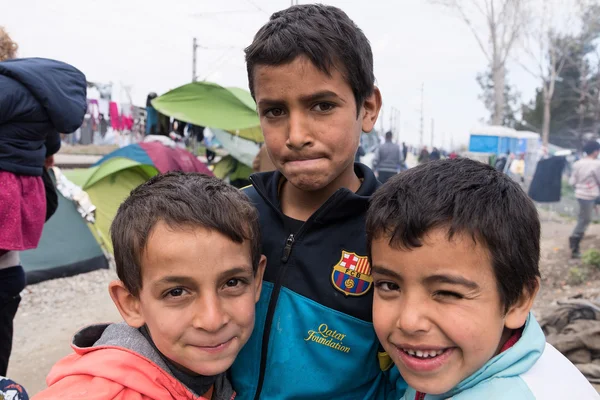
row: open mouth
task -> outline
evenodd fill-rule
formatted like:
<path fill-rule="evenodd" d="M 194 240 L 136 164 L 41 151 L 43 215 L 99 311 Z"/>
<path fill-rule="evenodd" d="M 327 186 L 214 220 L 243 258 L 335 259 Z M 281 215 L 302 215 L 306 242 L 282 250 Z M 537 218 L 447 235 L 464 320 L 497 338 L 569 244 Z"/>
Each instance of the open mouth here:
<path fill-rule="evenodd" d="M 436 349 L 420 349 L 418 350 L 400 347 L 396 347 L 398 356 L 403 364 L 412 371 L 419 373 L 433 373 L 448 363 L 456 348 L 452 347 Z"/>
<path fill-rule="evenodd" d="M 401 348 L 400 350 L 402 351 L 410 356 L 421 359 L 429 359 L 437 357 L 441 355 L 446 352 L 447 349 L 437 350 L 417 350 L 405 349 Z"/>

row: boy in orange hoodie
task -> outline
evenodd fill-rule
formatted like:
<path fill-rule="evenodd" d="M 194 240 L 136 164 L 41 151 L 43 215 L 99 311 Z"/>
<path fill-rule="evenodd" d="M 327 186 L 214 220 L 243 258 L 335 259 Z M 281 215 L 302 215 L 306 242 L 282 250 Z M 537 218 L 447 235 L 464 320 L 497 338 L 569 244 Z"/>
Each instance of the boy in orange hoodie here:
<path fill-rule="evenodd" d="M 266 258 L 261 255 L 257 212 L 243 193 L 217 179 L 198 174 L 169 173 L 157 176 L 135 189 L 119 209 L 111 228 L 111 234 L 119 280 L 109 284 L 109 293 L 126 323 L 90 326 L 75 335 L 72 346 L 75 352 L 58 362 L 47 377 L 48 388 L 33 398 L 39 400 L 62 398 L 94 400 L 123 399 L 172 400 L 195 399 L 231 400 L 236 396 L 225 373 L 249 338 L 254 325 L 255 305 L 259 298 Z"/>

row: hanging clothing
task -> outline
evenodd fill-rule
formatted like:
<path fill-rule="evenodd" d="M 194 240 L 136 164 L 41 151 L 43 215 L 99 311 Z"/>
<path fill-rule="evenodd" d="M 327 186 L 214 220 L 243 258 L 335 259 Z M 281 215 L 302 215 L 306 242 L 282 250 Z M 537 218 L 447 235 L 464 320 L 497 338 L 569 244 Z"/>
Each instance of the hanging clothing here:
<path fill-rule="evenodd" d="M 559 202 L 561 197 L 562 173 L 566 163 L 566 157 L 555 156 L 549 158 L 540 160 L 537 165 L 528 193 L 531 199 L 538 202 Z"/>
<path fill-rule="evenodd" d="M 113 130 L 122 130 L 118 106 L 116 102 L 110 102 L 109 107 L 109 119 L 110 117 L 111 126 Z"/>
<path fill-rule="evenodd" d="M 146 107 L 146 135 L 157 135 L 158 114 L 156 110 L 153 106 L 150 106 Z"/>

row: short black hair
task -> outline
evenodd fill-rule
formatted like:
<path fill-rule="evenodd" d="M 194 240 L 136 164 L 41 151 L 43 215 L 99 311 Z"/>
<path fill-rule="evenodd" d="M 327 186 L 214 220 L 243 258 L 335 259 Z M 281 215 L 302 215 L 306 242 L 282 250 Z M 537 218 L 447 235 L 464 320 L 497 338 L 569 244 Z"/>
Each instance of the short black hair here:
<path fill-rule="evenodd" d="M 374 92 L 373 56 L 370 43 L 360 28 L 340 8 L 319 4 L 293 6 L 273 14 L 268 22 L 257 32 L 251 45 L 245 49 L 249 86 L 251 94 L 255 97 L 254 78 L 254 70 L 257 65 L 275 66 L 290 63 L 303 54 L 321 71 L 331 76 L 331 68 L 338 68 L 352 89 L 356 102 L 358 112 L 365 99 Z"/>
<path fill-rule="evenodd" d="M 130 195 L 120 206 L 111 226 L 111 238 L 113 244 L 117 275 L 131 294 L 137 296 L 142 286 L 141 269 L 141 258 L 152 230 L 160 220 L 172 227 L 201 227 L 219 232 L 238 244 L 246 240 L 250 241 L 253 268 L 256 273 L 261 256 L 260 247 L 261 240 L 258 222 L 258 212 L 244 193 L 217 178 L 197 173 L 169 172 L 152 178 L 132 191 Z"/>
<path fill-rule="evenodd" d="M 588 155 L 600 150 L 600 143 L 594 140 L 590 141 L 588 141 L 583 147 L 583 151 Z"/>
<path fill-rule="evenodd" d="M 390 131 L 387 131 L 385 134 L 385 139 L 392 139 L 393 135 L 394 134 Z"/>
<path fill-rule="evenodd" d="M 449 241 L 455 234 L 465 234 L 471 236 L 473 240 L 486 248 L 489 252 L 502 303 L 506 312 L 522 295 L 525 289 L 532 295 L 538 286 L 540 249 L 540 223 L 536 207 L 519 185 L 508 176 L 483 163 L 465 158 L 431 161 L 403 172 L 388 180 L 372 197 L 367 215 L 367 235 L 369 258 L 371 253 L 371 244 L 374 239 L 389 237 L 389 243 L 392 248 L 409 250 L 421 246 L 424 235 L 436 228 L 447 228 Z"/>

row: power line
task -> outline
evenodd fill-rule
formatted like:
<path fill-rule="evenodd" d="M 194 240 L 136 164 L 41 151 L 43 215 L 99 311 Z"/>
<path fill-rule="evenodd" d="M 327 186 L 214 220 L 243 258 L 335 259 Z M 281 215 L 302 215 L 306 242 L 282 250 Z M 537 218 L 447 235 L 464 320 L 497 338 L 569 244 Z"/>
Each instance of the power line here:
<path fill-rule="evenodd" d="M 253 0 L 245 0 L 249 3 L 259 11 L 267 15 L 269 15 L 269 13 L 268 13 L 254 2 Z"/>
<path fill-rule="evenodd" d="M 191 17 L 201 17 L 218 15 L 229 14 L 243 13 L 256 12 L 260 10 L 254 9 L 240 9 L 238 10 L 227 10 L 219 11 L 207 12 L 203 12 L 192 14 L 191 13 Z"/>
<path fill-rule="evenodd" d="M 422 83 L 421 90 L 421 107 L 420 114 L 421 112 L 420 124 L 420 142 L 419 144 L 421 148 L 423 147 L 423 143 L 424 125 L 424 83 Z"/>

